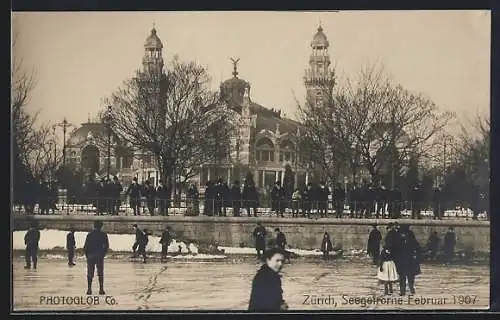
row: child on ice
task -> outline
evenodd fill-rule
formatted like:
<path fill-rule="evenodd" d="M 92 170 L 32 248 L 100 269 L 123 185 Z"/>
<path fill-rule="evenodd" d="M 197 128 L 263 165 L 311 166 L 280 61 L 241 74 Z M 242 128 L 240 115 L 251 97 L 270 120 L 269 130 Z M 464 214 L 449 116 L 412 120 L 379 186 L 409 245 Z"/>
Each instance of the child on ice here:
<path fill-rule="evenodd" d="M 385 295 L 393 294 L 392 282 L 398 282 L 399 278 L 393 258 L 391 252 L 385 246 L 381 252 L 380 257 L 379 270 L 378 268 L 377 277 L 380 282 L 384 283 L 384 291 Z"/>

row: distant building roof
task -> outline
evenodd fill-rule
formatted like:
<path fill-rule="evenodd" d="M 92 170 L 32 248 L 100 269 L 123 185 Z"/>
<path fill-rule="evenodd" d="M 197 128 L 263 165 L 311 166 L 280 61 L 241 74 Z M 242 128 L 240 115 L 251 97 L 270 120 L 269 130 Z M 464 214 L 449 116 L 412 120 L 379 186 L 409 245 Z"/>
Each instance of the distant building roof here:
<path fill-rule="evenodd" d="M 82 123 L 81 126 L 72 131 L 69 135 L 68 142 L 69 146 L 77 144 L 83 140 L 87 139 L 90 135 L 96 139 L 101 139 L 106 138 L 108 133 L 107 128 L 103 123 L 95 122 L 89 122 L 85 123 Z M 118 137 L 112 132 L 111 133 L 113 140 L 118 141 Z"/>
<path fill-rule="evenodd" d="M 251 113 L 257 115 L 256 124 L 256 130 L 259 131 L 267 129 L 273 132 L 276 130 L 278 123 L 280 133 L 296 133 L 297 129 L 301 124 L 296 121 L 283 117 L 281 117 L 280 113 L 270 109 L 262 106 L 256 103 L 252 102 L 250 108 Z"/>

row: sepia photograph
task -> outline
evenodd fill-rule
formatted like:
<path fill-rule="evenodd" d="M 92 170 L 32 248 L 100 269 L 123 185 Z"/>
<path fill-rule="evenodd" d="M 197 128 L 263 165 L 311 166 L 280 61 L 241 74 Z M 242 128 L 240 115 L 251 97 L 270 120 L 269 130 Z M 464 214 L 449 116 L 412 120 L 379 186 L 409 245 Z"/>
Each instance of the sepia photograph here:
<path fill-rule="evenodd" d="M 490 69 L 491 15 L 490 10 L 339 11 L 12 12 L 11 71 L 11 312 L 168 311 L 282 312 L 341 311 L 489 310 L 490 304 Z"/>

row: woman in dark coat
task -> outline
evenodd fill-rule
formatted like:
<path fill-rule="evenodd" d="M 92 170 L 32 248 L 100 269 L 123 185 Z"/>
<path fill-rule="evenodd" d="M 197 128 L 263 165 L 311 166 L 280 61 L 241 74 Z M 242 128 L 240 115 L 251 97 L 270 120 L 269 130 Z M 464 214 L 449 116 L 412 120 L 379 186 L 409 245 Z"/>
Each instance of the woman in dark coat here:
<path fill-rule="evenodd" d="M 323 257 L 324 259 L 328 259 L 330 250 L 331 251 L 333 251 L 333 246 L 329 235 L 327 231 L 326 233 L 325 231 L 321 246 L 321 250 L 323 253 Z"/>
<path fill-rule="evenodd" d="M 420 262 L 421 248 L 413 232 L 410 230 L 408 225 L 401 225 L 399 240 L 399 244 L 396 251 L 397 257 L 396 262 L 396 266 L 400 279 L 400 296 L 406 295 L 406 287 L 407 281 L 411 294 L 415 294 L 415 290 L 414 285 L 415 281 L 415 277 L 421 273 Z"/>
<path fill-rule="evenodd" d="M 247 213 L 250 218 L 251 214 L 251 213 L 250 209 L 253 208 L 253 212 L 255 217 L 257 217 L 257 209 L 259 205 L 259 194 L 254 184 L 248 184 L 245 180 L 245 183 L 243 189 L 242 195 Z"/>
<path fill-rule="evenodd" d="M 214 200 L 215 199 L 214 188 L 215 187 L 212 181 L 207 181 L 206 184 L 205 194 L 204 209 L 204 214 L 208 216 L 213 216 L 214 214 L 214 209 L 215 205 Z"/>
<path fill-rule="evenodd" d="M 281 285 L 281 277 L 279 273 L 283 265 L 284 259 L 283 252 L 278 248 L 272 248 L 265 252 L 265 261 L 266 261 L 258 271 L 253 280 L 248 310 L 255 312 L 277 312 L 287 310 L 288 307 L 283 298 L 283 291 Z"/>
<path fill-rule="evenodd" d="M 373 229 L 371 231 L 369 235 L 367 246 L 367 254 L 373 258 L 373 264 L 377 265 L 379 261 L 380 248 L 380 244 L 382 237 L 380 232 L 377 228 L 377 224 L 372 225 Z"/>

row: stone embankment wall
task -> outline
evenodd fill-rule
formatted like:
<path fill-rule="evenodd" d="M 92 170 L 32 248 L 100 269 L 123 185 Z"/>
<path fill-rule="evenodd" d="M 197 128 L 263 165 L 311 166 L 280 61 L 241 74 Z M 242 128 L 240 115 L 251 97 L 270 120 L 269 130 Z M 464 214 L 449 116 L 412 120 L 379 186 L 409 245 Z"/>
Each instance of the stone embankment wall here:
<path fill-rule="evenodd" d="M 41 229 L 69 230 L 72 226 L 78 231 L 90 231 L 93 227 L 93 221 L 98 219 L 103 221 L 104 225 L 103 230 L 109 233 L 116 234 L 133 233 L 132 224 L 136 223 L 141 228 L 146 228 L 155 235 L 160 235 L 167 225 L 171 227 L 179 239 L 189 239 L 198 243 L 216 243 L 222 246 L 239 247 L 254 247 L 252 232 L 259 220 L 268 231 L 269 236 L 274 236 L 274 230 L 277 226 L 285 233 L 288 243 L 293 248 L 306 249 L 318 249 L 325 231 L 329 233 L 334 243 L 344 249 L 365 249 L 368 236 L 372 224 L 378 224 L 384 238 L 386 231 L 386 225 L 392 220 L 358 219 L 314 219 L 298 218 L 294 219 L 270 217 L 256 218 L 248 217 L 213 217 L 199 216 L 195 217 L 179 216 L 156 217 L 144 216 L 59 216 L 14 216 L 14 230 L 26 230 L 33 220 L 38 221 Z M 409 220 L 399 219 L 399 224 L 409 224 L 421 245 L 425 245 L 431 232 L 437 231 L 442 240 L 449 226 L 454 226 L 457 239 L 457 250 L 469 248 L 475 252 L 490 253 L 490 225 L 488 221 L 454 220 Z"/>

